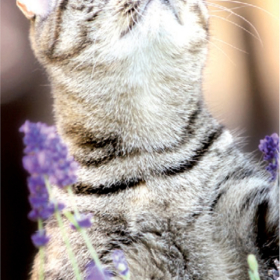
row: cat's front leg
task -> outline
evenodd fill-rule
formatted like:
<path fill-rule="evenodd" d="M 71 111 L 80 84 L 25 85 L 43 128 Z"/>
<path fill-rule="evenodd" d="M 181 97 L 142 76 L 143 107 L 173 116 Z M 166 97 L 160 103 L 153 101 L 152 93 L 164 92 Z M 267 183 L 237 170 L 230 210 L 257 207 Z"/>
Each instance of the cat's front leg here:
<path fill-rule="evenodd" d="M 251 253 L 256 255 L 259 264 L 261 278 L 266 279 L 268 269 L 271 268 L 274 259 L 279 257 L 279 191 L 278 184 L 270 184 L 260 178 L 250 178 L 250 177 L 238 182 L 233 178 L 226 181 L 219 189 L 214 200 L 211 211 L 216 230 L 213 234 L 213 238 L 224 251 L 225 258 L 227 254 L 234 263 L 238 258 L 240 263 L 244 266 L 241 270 L 247 270 L 247 255 Z M 230 255 L 236 255 L 232 258 Z"/>

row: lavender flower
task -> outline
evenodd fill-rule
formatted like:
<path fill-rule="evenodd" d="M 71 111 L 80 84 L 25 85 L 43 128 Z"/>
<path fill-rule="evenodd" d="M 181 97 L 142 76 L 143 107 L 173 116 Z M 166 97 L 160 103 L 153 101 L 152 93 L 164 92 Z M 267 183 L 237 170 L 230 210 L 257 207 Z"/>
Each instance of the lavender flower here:
<path fill-rule="evenodd" d="M 279 165 L 279 136 L 275 133 L 274 132 L 271 136 L 267 136 L 262 140 L 260 140 L 259 149 L 264 155 L 264 160 L 269 162 L 268 166 L 266 168 L 271 174 L 271 181 L 274 181 L 276 178 Z"/>
<path fill-rule="evenodd" d="M 105 270 L 101 271 L 100 270 L 95 264 L 93 260 L 86 266 L 86 275 L 85 280 L 110 280 L 111 273 Z"/>
<path fill-rule="evenodd" d="M 55 201 L 49 201 L 49 195 L 46 184 L 46 178 L 48 177 L 50 182 L 60 187 L 68 186 L 76 182 L 76 173 L 78 166 L 76 162 L 74 162 L 73 158 L 69 157 L 67 148 L 62 142 L 56 133 L 56 129 L 52 126 L 50 127 L 42 123 L 32 123 L 27 121 L 21 126 L 20 131 L 24 133 L 24 142 L 26 146 L 24 150 L 26 155 L 23 158 L 23 166 L 31 175 L 28 179 L 28 186 L 30 193 L 29 199 L 32 209 L 28 216 L 31 220 L 36 221 L 37 219 L 39 226 L 39 231 L 31 237 L 35 246 L 40 247 L 44 246 L 49 240 L 42 228 L 42 221 L 48 218 L 56 211 L 61 211 L 64 207 L 64 205 Z"/>
<path fill-rule="evenodd" d="M 112 255 L 114 264 L 116 268 L 117 268 L 120 273 L 124 278 L 129 277 L 129 270 L 127 262 L 124 255 L 123 251 L 119 250 L 115 250 Z"/>
<path fill-rule="evenodd" d="M 76 226 L 72 224 L 71 223 L 71 228 L 74 229 L 78 229 L 91 227 L 92 223 L 92 214 L 88 213 L 90 214 L 80 214 L 79 217 L 75 216 L 75 219 L 77 226 Z"/>
<path fill-rule="evenodd" d="M 25 133 L 24 140 L 26 147 L 24 151 L 27 155 L 23 158 L 23 166 L 30 174 L 42 176 L 41 175 L 49 176 L 50 182 L 62 188 L 70 185 L 76 182 L 77 180 L 76 172 L 78 168 L 78 165 L 72 157 L 68 156 L 68 151 L 66 145 L 64 144 L 56 133 L 55 127 L 50 127 L 42 123 L 32 123 L 27 121 L 21 126 L 20 131 Z"/>
<path fill-rule="evenodd" d="M 45 230 L 40 230 L 38 231 L 34 234 L 33 234 L 31 238 L 33 242 L 33 243 L 36 247 L 40 247 L 44 246 L 48 243 L 49 239 L 50 238 L 46 236 L 46 234 Z"/>
<path fill-rule="evenodd" d="M 45 143 L 47 138 L 53 138 L 56 136 L 56 132 L 55 127 L 52 126 L 50 127 L 45 124 L 39 122 L 37 123 L 32 123 L 28 121 L 27 121 L 20 127 L 19 131 L 25 133 L 24 139 L 24 143 L 26 147 L 24 151 L 26 154 L 39 151 L 44 149 Z"/>
<path fill-rule="evenodd" d="M 32 176 L 28 178 L 28 187 L 30 192 L 29 201 L 31 205 L 32 209 L 31 211 L 28 215 L 29 219 L 36 221 L 40 219 L 44 220 L 51 216 L 54 212 L 55 208 L 54 204 L 49 202 L 49 195 L 46 188 L 44 180 L 45 179 L 41 176 Z"/>

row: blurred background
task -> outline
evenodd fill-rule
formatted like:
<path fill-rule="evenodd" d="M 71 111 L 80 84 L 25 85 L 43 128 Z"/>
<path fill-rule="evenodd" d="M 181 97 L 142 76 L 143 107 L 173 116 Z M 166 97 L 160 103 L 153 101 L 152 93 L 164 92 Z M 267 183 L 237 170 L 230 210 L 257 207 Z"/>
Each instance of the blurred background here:
<path fill-rule="evenodd" d="M 254 153 L 258 161 L 262 157 L 257 151 L 258 141 L 267 134 L 278 132 L 279 120 L 279 0 L 246 0 L 246 2 L 231 0 L 208 0 L 211 15 L 210 22 L 211 35 L 209 45 L 210 49 L 207 63 L 204 73 L 204 92 L 206 100 L 213 114 L 236 134 L 245 138 L 246 145 L 244 150 Z M 10 0 L 3 0 L 1 14 L 1 82 L 2 86 L 1 105 L 1 117 L 2 189 L 2 234 L 1 238 L 2 256 L 1 277 L 6 280 L 23 280 L 28 279 L 28 274 L 36 250 L 31 243 L 30 236 L 37 226 L 26 218 L 29 210 L 26 182 L 27 175 L 20 164 L 23 153 L 22 135 L 17 131 L 26 119 L 35 122 L 39 121 L 53 124 L 52 107 L 52 99 L 50 93 L 50 87 L 44 71 L 34 57 L 30 48 L 28 37 L 29 23 L 17 8 L 15 2 Z"/>

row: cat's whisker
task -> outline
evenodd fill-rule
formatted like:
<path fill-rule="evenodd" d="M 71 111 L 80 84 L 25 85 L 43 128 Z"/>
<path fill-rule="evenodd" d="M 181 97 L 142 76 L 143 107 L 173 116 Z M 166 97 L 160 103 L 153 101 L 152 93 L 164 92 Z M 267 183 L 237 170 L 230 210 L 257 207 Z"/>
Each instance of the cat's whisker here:
<path fill-rule="evenodd" d="M 145 15 L 140 11 L 139 11 L 137 7 L 135 10 L 135 11 L 138 15 L 139 17 L 143 17 Z"/>
<path fill-rule="evenodd" d="M 229 61 L 235 66 L 236 66 L 236 65 L 232 59 L 227 55 L 225 51 L 224 51 L 214 43 L 212 41 L 208 40 L 208 43 L 212 44 L 212 45 L 218 49 L 222 54 L 226 56 Z"/>
<path fill-rule="evenodd" d="M 131 18 L 135 25 L 136 24 L 138 23 L 137 20 L 138 19 L 134 19 L 134 15 L 132 11 L 130 14 Z"/>
<path fill-rule="evenodd" d="M 249 30 L 238 24 L 233 21 L 229 20 L 226 18 L 220 16 L 214 15 L 210 15 L 210 17 L 212 17 L 220 19 L 232 24 L 237 27 L 238 27 L 243 30 L 247 33 L 251 35 L 253 37 L 260 42 L 261 46 L 263 46 L 263 43 L 259 35 L 259 33 L 256 34 L 259 36 L 257 36 L 253 33 L 249 31 Z"/>
<path fill-rule="evenodd" d="M 275 19 L 278 19 L 278 17 L 268 11 L 267 10 L 260 7 L 259 6 L 248 3 L 243 2 L 235 0 L 209 0 L 207 1 L 223 2 L 233 3 L 240 4 L 244 5 L 244 6 L 257 9 L 267 14 Z"/>
<path fill-rule="evenodd" d="M 248 20 L 242 16 L 234 12 L 230 9 L 217 4 L 211 3 L 210 5 L 217 8 L 221 8 L 220 9 L 230 13 L 231 14 L 239 18 L 244 21 L 252 27 L 254 31 L 257 35 L 257 37 L 259 40 L 262 46 L 263 46 L 263 43 L 259 34 L 259 33 L 254 25 Z"/>
<path fill-rule="evenodd" d="M 245 7 L 247 6 L 239 6 L 231 8 L 231 10 L 237 10 Z M 225 11 L 220 9 L 216 10 L 215 10 L 211 9 L 211 12 L 223 12 Z"/>
<path fill-rule="evenodd" d="M 212 37 L 213 40 L 220 42 L 226 45 L 231 47 L 232 48 L 237 50 L 243 53 L 248 54 L 248 52 L 246 52 L 246 51 L 235 46 L 222 40 L 215 37 Z"/>

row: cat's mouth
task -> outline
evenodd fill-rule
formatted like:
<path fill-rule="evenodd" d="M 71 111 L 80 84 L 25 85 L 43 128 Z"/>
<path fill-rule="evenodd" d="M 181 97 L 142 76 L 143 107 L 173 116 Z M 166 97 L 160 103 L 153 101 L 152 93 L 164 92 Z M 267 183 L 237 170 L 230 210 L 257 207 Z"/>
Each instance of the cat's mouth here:
<path fill-rule="evenodd" d="M 147 0 L 141 8 L 140 1 L 135 1 L 130 2 L 130 4 L 127 3 L 124 8 L 123 10 L 123 14 L 129 21 L 128 25 L 125 30 L 121 33 L 120 38 L 124 37 L 126 35 L 133 30 L 136 25 L 141 21 L 144 16 L 149 5 L 153 0 Z"/>
<path fill-rule="evenodd" d="M 182 25 L 183 25 L 183 21 L 179 11 L 178 5 L 177 7 L 178 0 L 164 0 L 164 2 L 168 5 L 169 5 L 170 8 L 179 24 Z"/>
<path fill-rule="evenodd" d="M 136 25 L 140 22 L 145 15 L 151 3 L 152 3 L 156 0 L 147 0 L 141 8 L 140 1 L 134 2 L 133 1 L 131 5 L 127 10 L 126 8 L 125 14 L 129 19 L 129 23 L 126 29 L 122 32 L 120 37 L 122 38 L 123 37 L 133 30 Z M 176 19 L 180 25 L 183 25 L 183 21 L 180 15 L 178 7 L 175 2 L 179 0 L 160 0 L 161 4 L 164 5 L 168 6 L 174 15 Z"/>

